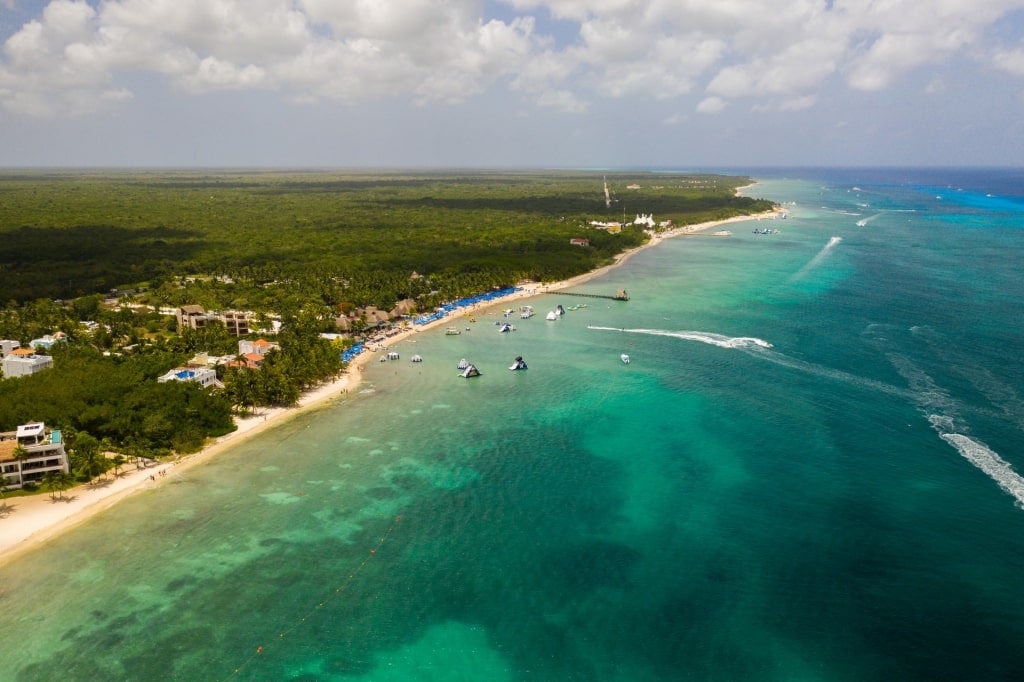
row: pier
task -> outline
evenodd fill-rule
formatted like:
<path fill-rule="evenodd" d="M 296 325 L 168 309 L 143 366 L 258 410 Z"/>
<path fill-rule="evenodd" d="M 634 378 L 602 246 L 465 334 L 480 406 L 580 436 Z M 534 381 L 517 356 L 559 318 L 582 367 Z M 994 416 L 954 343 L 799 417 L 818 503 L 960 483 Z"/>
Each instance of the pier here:
<path fill-rule="evenodd" d="M 629 296 L 625 289 L 619 289 L 615 295 L 606 295 L 568 292 L 564 291 L 550 292 L 554 295 L 568 295 L 572 296 L 596 298 L 621 301 L 629 301 Z"/>

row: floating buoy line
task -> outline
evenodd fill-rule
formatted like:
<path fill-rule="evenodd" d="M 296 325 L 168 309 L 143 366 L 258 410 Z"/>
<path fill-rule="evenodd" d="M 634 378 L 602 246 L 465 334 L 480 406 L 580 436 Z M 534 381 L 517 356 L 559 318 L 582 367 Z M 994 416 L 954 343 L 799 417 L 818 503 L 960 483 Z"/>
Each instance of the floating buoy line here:
<path fill-rule="evenodd" d="M 344 589 L 356 578 L 369 561 L 373 559 L 402 519 L 401 515 L 395 517 L 392 523 L 376 544 L 341 584 L 337 586 L 293 624 L 280 632 L 276 640 L 281 641 L 296 630 L 317 612 L 325 607 L 341 594 Z M 235 677 L 274 645 L 270 643 L 256 645 L 252 650 L 252 653 L 228 675 L 223 679 L 228 680 Z"/>

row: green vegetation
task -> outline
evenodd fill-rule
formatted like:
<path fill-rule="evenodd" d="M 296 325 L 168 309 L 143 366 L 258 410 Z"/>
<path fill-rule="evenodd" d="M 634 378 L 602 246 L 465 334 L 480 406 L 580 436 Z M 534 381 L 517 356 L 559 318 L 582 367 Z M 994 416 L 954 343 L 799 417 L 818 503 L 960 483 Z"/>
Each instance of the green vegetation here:
<path fill-rule="evenodd" d="M 591 271 L 650 238 L 640 226 L 625 225 L 619 233 L 592 227 L 591 222 L 630 221 L 640 212 L 678 226 L 772 209 L 771 201 L 736 197 L 735 190 L 750 179 L 710 175 L 632 173 L 609 175 L 610 206 L 606 204 L 603 174 L 571 172 L 440 173 L 244 172 L 46 172 L 0 173 L 0 291 L 8 302 L 0 311 L 0 338 L 26 341 L 60 330 L 68 340 L 53 347 L 55 368 L 32 376 L 0 380 L 0 430 L 38 419 L 64 431 L 76 476 L 83 481 L 103 474 L 110 464 L 102 450 L 149 457 L 198 449 L 207 439 L 233 430 L 232 411 L 247 412 L 260 406 L 293 404 L 301 392 L 341 372 L 340 347 L 318 335 L 334 329 L 335 316 L 369 304 L 389 311 L 399 300 L 410 299 L 423 312 L 441 303 L 525 280 L 556 281 Z M 234 356 L 238 340 L 217 323 L 178 335 L 174 320 L 158 310 L 187 304 L 253 312 L 256 327 L 268 328 L 271 315 L 282 322 L 278 349 L 267 354 L 260 369 L 218 368 L 224 388 L 211 391 L 186 382 L 157 383 L 157 378 L 199 352 Z M 54 478 L 45 487 L 59 494 L 68 481 Z M 571 245 L 572 238 L 587 238 L 589 246 Z M 116 301 L 104 300 L 110 290 L 118 290 Z M 355 330 L 368 325 L 355 319 Z"/>
<path fill-rule="evenodd" d="M 16 302 L 55 298 L 66 299 L 148 283 L 148 303 L 170 305 L 197 303 L 213 308 L 267 309 L 285 313 L 314 299 L 330 306 L 343 302 L 387 308 L 396 301 L 439 291 L 439 298 L 453 298 L 524 279 L 551 281 L 574 276 L 608 263 L 613 256 L 646 240 L 646 234 L 630 226 L 617 235 L 586 227 L 589 221 L 631 220 L 637 213 L 653 213 L 657 219 L 686 224 L 770 209 L 769 201 L 735 197 L 734 188 L 750 182 L 747 178 L 649 174 L 615 175 L 607 179 L 615 201 L 606 209 L 601 175 L 590 173 L 408 173 L 397 175 L 320 172 L 197 172 L 80 172 L 0 174 L 0 291 Z M 569 245 L 569 238 L 583 236 L 591 241 L 586 248 Z M 180 286 L 182 275 L 207 275 Z M 429 277 L 428 281 L 409 281 L 413 271 Z"/>

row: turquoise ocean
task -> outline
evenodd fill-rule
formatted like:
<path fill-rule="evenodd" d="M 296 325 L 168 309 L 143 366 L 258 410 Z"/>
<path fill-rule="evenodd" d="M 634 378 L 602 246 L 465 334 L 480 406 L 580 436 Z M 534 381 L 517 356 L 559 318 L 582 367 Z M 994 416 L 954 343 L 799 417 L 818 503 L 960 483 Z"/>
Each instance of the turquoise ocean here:
<path fill-rule="evenodd" d="M 743 192 L 785 204 L 790 218 L 731 224 L 732 237 L 683 236 L 638 253 L 621 266 L 569 291 L 605 295 L 627 288 L 630 302 L 549 294 L 529 300 L 539 314 L 499 334 L 500 309 L 454 320 L 460 336 L 429 329 L 396 346 L 400 360 L 369 363 L 361 386 L 330 405 L 290 420 L 197 467 L 171 471 L 164 486 L 137 494 L 0 570 L 0 680 L 334 680 L 347 682 L 577 680 L 590 682 L 721 681 L 1018 680 L 1024 676 L 1024 297 L 1024 172 L 1005 170 L 747 170 L 759 182 Z M 477 364 L 482 377 L 457 377 L 460 357 Z M 530 369 L 513 373 L 506 368 L 521 354 Z M 544 314 L 560 303 L 568 312 L 551 323 Z"/>

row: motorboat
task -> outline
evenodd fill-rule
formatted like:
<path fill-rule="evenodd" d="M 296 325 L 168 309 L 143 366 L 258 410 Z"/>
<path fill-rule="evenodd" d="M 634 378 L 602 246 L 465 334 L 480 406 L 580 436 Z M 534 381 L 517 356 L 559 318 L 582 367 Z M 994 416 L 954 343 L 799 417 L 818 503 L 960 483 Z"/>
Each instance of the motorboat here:
<path fill-rule="evenodd" d="M 466 368 L 463 370 L 459 376 L 463 378 L 472 378 L 477 377 L 481 375 L 480 371 L 472 364 L 468 364 Z"/>
<path fill-rule="evenodd" d="M 414 355 L 410 358 L 413 363 L 417 363 L 422 362 L 423 358 L 420 355 L 416 354 L 418 355 Z"/>
<path fill-rule="evenodd" d="M 508 368 L 513 371 L 524 370 L 528 369 L 527 365 L 521 356 L 517 356 L 513 364 Z"/>
<path fill-rule="evenodd" d="M 445 331 L 446 336 L 447 335 L 460 335 L 461 331 L 454 327 L 448 327 Z"/>
<path fill-rule="evenodd" d="M 629 355 L 623 352 L 620 356 L 621 361 L 625 364 L 630 364 L 631 360 Z"/>
<path fill-rule="evenodd" d="M 462 358 L 457 365 L 457 369 L 461 370 L 465 370 L 469 365 L 468 361 L 464 358 Z"/>
<path fill-rule="evenodd" d="M 555 321 L 559 318 L 558 317 L 557 313 L 554 311 L 549 311 L 546 316 L 546 320 L 549 321 Z"/>
<path fill-rule="evenodd" d="M 515 326 L 509 323 L 502 323 L 499 328 L 499 333 L 505 333 L 515 331 Z"/>
<path fill-rule="evenodd" d="M 564 315 L 566 311 L 565 311 L 564 307 L 560 304 L 556 306 L 556 310 L 555 311 L 558 316 L 560 316 Z"/>
<path fill-rule="evenodd" d="M 525 305 L 520 307 L 520 319 L 528 319 L 534 316 L 535 312 L 533 306 Z"/>

